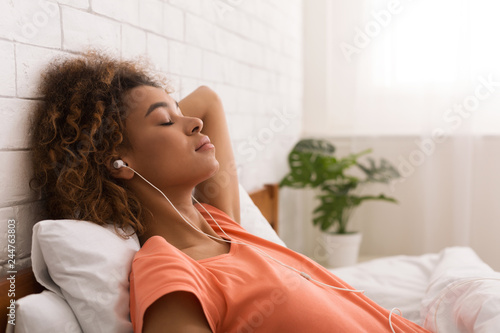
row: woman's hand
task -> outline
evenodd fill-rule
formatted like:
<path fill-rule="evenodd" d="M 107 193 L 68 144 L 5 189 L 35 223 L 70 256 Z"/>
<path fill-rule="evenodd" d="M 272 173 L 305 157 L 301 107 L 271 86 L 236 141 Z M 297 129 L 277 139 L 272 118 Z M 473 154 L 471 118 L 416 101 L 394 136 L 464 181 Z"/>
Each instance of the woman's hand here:
<path fill-rule="evenodd" d="M 212 177 L 197 186 L 195 196 L 201 201 L 209 204 L 223 211 L 239 224 L 240 220 L 239 192 L 237 172 L 226 120 L 222 103 L 218 95 L 211 89 L 205 86 L 201 86 L 183 99 L 179 103 L 182 113 L 186 116 L 196 117 L 201 119 L 204 124 L 201 132 L 209 137 L 215 148 L 215 156 L 219 163 L 219 171 Z"/>

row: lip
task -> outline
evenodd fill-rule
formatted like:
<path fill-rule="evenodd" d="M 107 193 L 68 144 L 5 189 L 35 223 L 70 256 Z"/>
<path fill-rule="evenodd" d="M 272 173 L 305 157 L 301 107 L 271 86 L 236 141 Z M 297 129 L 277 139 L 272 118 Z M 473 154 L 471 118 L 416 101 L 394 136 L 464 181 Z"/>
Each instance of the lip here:
<path fill-rule="evenodd" d="M 212 149 L 214 146 L 211 142 L 208 136 L 203 136 L 205 137 L 202 137 L 195 150 L 196 151 L 210 149 Z"/>

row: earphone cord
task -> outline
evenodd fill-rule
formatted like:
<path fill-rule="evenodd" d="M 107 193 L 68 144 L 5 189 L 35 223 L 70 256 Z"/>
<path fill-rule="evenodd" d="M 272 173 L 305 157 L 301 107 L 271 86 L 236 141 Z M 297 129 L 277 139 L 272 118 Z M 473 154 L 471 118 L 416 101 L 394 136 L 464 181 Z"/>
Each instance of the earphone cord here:
<path fill-rule="evenodd" d="M 266 257 L 287 268 L 297 273 L 303 277 L 307 280 L 311 281 L 317 284 L 337 290 L 358 293 L 364 293 L 364 290 L 361 290 L 342 288 L 329 285 L 317 280 L 313 279 L 310 275 L 291 266 L 284 263 L 268 254 L 256 246 L 255 245 L 237 241 L 232 240 L 208 211 L 196 198 L 192 197 L 204 210 L 210 217 L 221 231 L 227 238 L 227 239 L 220 237 L 215 237 L 206 233 L 199 229 L 186 219 L 177 209 L 172 203 L 166 195 L 158 188 L 129 166 L 125 165 L 124 166 L 130 169 L 148 184 L 158 191 L 170 204 L 183 220 L 196 231 L 208 237 L 217 241 L 222 241 L 228 243 L 243 245 L 251 247 Z"/>

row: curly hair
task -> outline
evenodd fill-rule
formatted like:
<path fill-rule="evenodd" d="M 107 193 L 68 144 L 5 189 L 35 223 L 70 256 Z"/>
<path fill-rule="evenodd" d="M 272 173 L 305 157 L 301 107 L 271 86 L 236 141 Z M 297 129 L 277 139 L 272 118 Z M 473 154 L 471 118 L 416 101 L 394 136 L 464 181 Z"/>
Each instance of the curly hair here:
<path fill-rule="evenodd" d="M 134 233 L 140 234 L 145 231 L 142 223 L 144 211 L 137 197 L 119 180 L 112 177 L 108 169 L 111 161 L 119 157 L 118 147 L 128 145 L 125 133 L 125 120 L 129 101 L 125 101 L 125 96 L 131 89 L 143 85 L 165 88 L 165 82 L 152 75 L 147 68 L 130 61 L 119 61 L 95 51 L 91 51 L 82 56 L 53 61 L 43 73 L 40 88 L 42 102 L 37 105 L 32 120 L 32 159 L 34 174 L 30 182 L 32 189 L 41 191 L 42 196 L 46 199 L 48 218 L 66 218 L 87 220 L 100 225 L 112 224 L 117 228 L 132 229 Z"/>

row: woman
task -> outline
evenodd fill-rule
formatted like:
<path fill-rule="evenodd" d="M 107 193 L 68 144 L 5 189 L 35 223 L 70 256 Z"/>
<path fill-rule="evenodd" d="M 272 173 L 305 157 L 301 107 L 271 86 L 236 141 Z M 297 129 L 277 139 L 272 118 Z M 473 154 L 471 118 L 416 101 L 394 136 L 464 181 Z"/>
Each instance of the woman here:
<path fill-rule="evenodd" d="M 135 257 L 130 278 L 131 292 L 131 318 L 136 332 L 387 332 L 424 332 L 422 328 L 382 308 L 323 268 L 302 255 L 249 234 L 239 226 L 239 204 L 237 175 L 222 104 L 217 95 L 207 87 L 201 87 L 177 103 L 167 92 L 161 82 L 135 63 L 117 61 L 95 52 L 81 57 L 53 63 L 43 77 L 41 88 L 43 99 L 35 113 L 33 137 L 34 186 L 41 189 L 47 201 L 50 218 L 73 218 L 89 220 L 102 225 L 109 223 L 121 228 L 130 228 L 138 235 L 142 247 Z M 193 203 L 192 192 L 203 204 Z"/>

